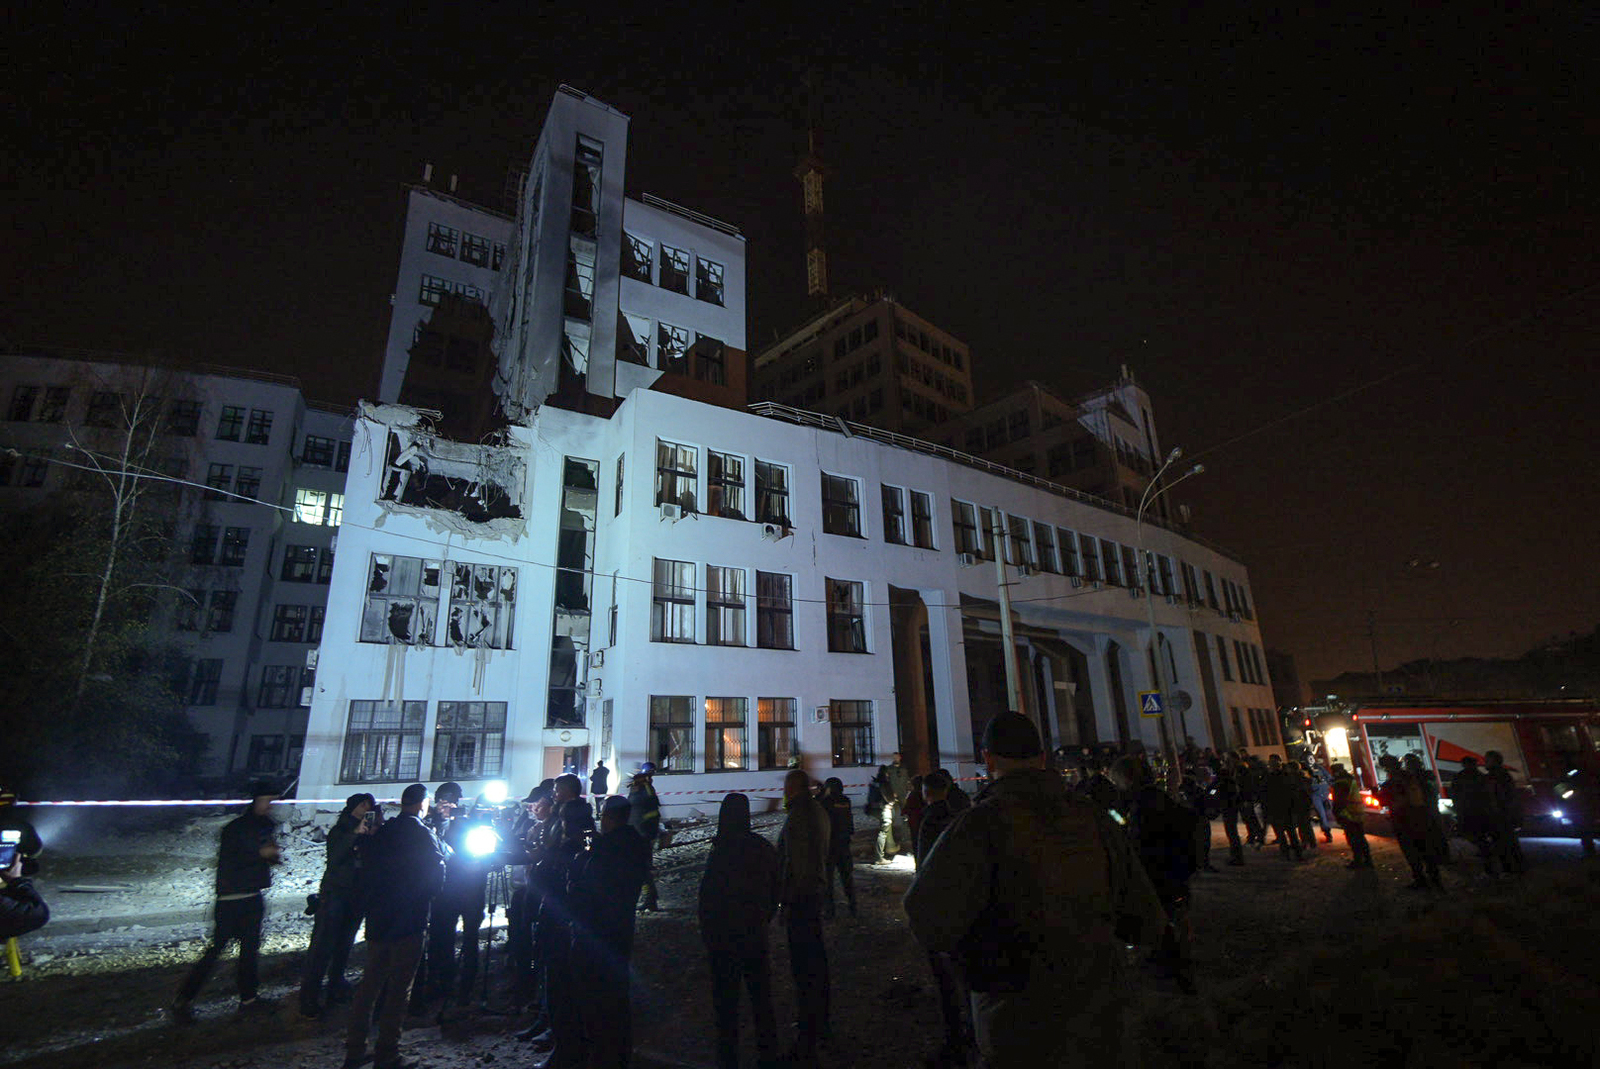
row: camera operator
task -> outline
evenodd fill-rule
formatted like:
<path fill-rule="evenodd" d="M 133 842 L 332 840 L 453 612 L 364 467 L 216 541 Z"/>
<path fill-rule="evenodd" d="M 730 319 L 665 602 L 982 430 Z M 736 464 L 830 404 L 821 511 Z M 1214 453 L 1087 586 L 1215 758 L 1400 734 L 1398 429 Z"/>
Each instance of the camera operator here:
<path fill-rule="evenodd" d="M 439 836 L 447 849 L 445 885 L 434 902 L 429 926 L 426 988 L 416 996 L 419 1001 L 451 997 L 452 992 L 461 1003 L 468 999 L 478 966 L 478 935 L 485 917 L 487 875 L 492 867 L 505 862 L 498 856 L 501 838 L 493 826 L 494 809 L 480 802 L 463 811 L 459 811 L 446 822 Z M 456 931 L 458 919 L 462 930 L 459 969 L 456 958 Z"/>
<path fill-rule="evenodd" d="M 373 794 L 359 793 L 351 796 L 328 833 L 326 844 L 326 863 L 316 902 L 315 920 L 300 992 L 300 1010 L 303 1017 L 316 1018 L 322 1014 L 323 981 L 326 977 L 328 1002 L 347 1001 L 354 989 L 345 977 L 345 971 L 362 916 L 357 893 L 358 844 L 374 830 L 380 814 Z"/>
<path fill-rule="evenodd" d="M 16 792 L 6 787 L 0 787 L 0 831 L 9 831 L 18 833 L 15 841 L 20 855 L 24 860 L 25 874 L 30 876 L 37 872 L 37 857 L 42 851 L 42 840 L 29 822 L 21 817 L 15 806 Z"/>
<path fill-rule="evenodd" d="M 271 786 L 261 781 L 251 787 L 252 800 L 243 813 L 223 828 L 217 865 L 214 929 L 210 944 L 184 981 L 170 1009 L 175 1018 L 185 1021 L 193 1019 L 191 1005 L 228 943 L 237 938 L 240 945 L 237 967 L 239 1008 L 245 1011 L 271 1002 L 258 997 L 258 960 L 264 914 L 264 892 L 271 882 L 271 867 L 281 863 L 281 851 L 276 839 L 277 822 L 268 813 L 279 793 Z"/>
<path fill-rule="evenodd" d="M 0 861 L 4 861 L 6 854 L 10 854 L 10 861 L 0 873 L 0 940 L 12 938 L 34 931 L 46 924 L 49 918 L 49 909 L 28 878 L 23 875 L 23 857 L 16 844 L 0 848 Z"/>

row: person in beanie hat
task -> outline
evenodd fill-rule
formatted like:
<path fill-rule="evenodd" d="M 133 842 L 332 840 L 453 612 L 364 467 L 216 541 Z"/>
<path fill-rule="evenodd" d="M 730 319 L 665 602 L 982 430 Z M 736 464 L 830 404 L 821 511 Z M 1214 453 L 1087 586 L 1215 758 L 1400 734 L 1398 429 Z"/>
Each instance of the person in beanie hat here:
<path fill-rule="evenodd" d="M 1071 1064 L 1085 1049 L 1104 1053 L 1104 1061 L 1118 1060 L 1123 1041 L 1120 977 L 1126 943 L 1149 943 L 1161 936 L 1167 918 L 1144 870 L 1108 814 L 1088 800 L 1069 794 L 1060 775 L 1046 768 L 1038 731 L 1028 718 L 1011 711 L 998 714 L 985 729 L 981 748 L 992 785 L 973 807 L 958 814 L 930 850 L 903 900 L 912 931 L 927 952 L 951 955 L 970 994 L 971 1021 L 981 1063 L 992 1067 Z M 965 1052 L 944 1052 L 954 1061 Z"/>
<path fill-rule="evenodd" d="M 357 846 L 373 829 L 373 823 L 365 818 L 376 808 L 376 799 L 369 793 L 358 793 L 350 796 L 327 835 L 325 869 L 318 891 L 314 922 L 300 994 L 300 1009 L 303 1016 L 314 1018 L 322 1014 L 323 980 L 328 979 L 327 996 L 330 1001 L 345 1001 L 353 992 L 353 986 L 345 979 L 345 970 L 361 920 L 357 891 Z"/>

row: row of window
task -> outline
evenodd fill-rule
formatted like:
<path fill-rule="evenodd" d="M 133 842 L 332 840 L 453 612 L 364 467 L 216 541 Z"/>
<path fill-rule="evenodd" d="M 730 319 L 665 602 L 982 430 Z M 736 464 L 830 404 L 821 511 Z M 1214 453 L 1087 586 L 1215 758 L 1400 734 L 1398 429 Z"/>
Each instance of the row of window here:
<path fill-rule="evenodd" d="M 326 585 L 330 583 L 335 551 L 330 547 L 321 547 L 286 544 L 280 576 L 281 581 Z"/>
<path fill-rule="evenodd" d="M 315 673 L 313 669 L 292 665 L 283 666 L 267 665 L 262 668 L 261 680 L 257 696 L 256 709 L 309 707 Z"/>
<path fill-rule="evenodd" d="M 725 305 L 725 269 L 723 264 L 700 257 L 688 250 L 653 241 L 627 232 L 622 247 L 622 276 L 688 296 L 718 306 Z"/>
<path fill-rule="evenodd" d="M 373 553 L 358 640 L 367 643 L 512 649 L 518 568 Z M 440 618 L 446 622 L 442 633 L 437 625 Z"/>
<path fill-rule="evenodd" d="M 307 435 L 303 442 L 300 460 L 302 465 L 329 468 L 339 472 L 348 472 L 351 453 L 351 442 L 313 435 Z"/>
<path fill-rule="evenodd" d="M 798 768 L 800 757 L 797 717 L 798 700 L 792 697 L 755 697 L 754 750 L 751 754 L 751 698 L 741 696 L 652 695 L 649 700 L 648 751 L 660 774 Z M 341 783 L 395 782 L 419 779 L 428 707 L 425 701 L 391 702 L 353 699 L 349 704 L 341 763 Z M 435 710 L 431 780 L 478 779 L 503 775 L 508 703 L 491 701 L 439 701 Z M 832 699 L 824 712 L 830 727 L 833 767 L 871 766 L 876 762 L 872 700 Z M 267 669 L 287 680 L 293 669 Z"/>
<path fill-rule="evenodd" d="M 896 371 L 902 376 L 902 381 L 909 383 L 920 383 L 952 401 L 965 404 L 968 397 L 968 389 L 966 385 L 953 379 L 937 369 L 914 359 L 909 359 L 905 353 L 897 352 L 895 356 Z"/>
<path fill-rule="evenodd" d="M 298 487 L 295 491 L 294 514 L 295 522 L 321 526 L 337 527 L 341 525 L 344 497 L 342 493 Z"/>
<path fill-rule="evenodd" d="M 216 500 L 229 500 L 230 494 L 255 501 L 259 494 L 263 472 L 261 467 L 239 465 L 236 471 L 234 464 L 210 463 L 206 480 L 207 489 L 206 498 Z"/>
<path fill-rule="evenodd" d="M 429 222 L 426 248 L 430 252 L 481 267 L 499 270 L 504 258 L 506 246 L 499 242 L 493 242 L 484 236 L 462 231 L 439 223 Z"/>
<path fill-rule="evenodd" d="M 222 526 L 207 524 L 199 524 L 194 528 L 191 538 L 190 563 L 197 565 L 243 566 L 247 555 L 251 532 L 249 527 Z"/>
<path fill-rule="evenodd" d="M 73 388 L 68 386 L 42 386 L 24 384 L 15 386 L 7 418 L 14 422 L 60 423 L 64 421 Z M 222 406 L 215 440 L 269 444 L 275 414 L 270 410 L 250 409 L 245 406 Z M 158 414 L 164 408 L 164 431 L 175 436 L 194 438 L 198 433 L 203 404 L 199 401 L 147 397 L 137 401 L 138 408 Z M 95 390 L 90 392 L 83 419 L 84 425 L 94 427 L 127 427 L 132 411 L 128 396 L 115 390 Z"/>
<path fill-rule="evenodd" d="M 793 575 L 755 570 L 755 608 L 753 637 L 751 631 L 749 572 L 742 568 L 705 564 L 705 587 L 697 585 L 698 565 L 694 562 L 655 558 L 653 563 L 651 641 L 795 650 Z M 869 653 L 865 611 L 865 584 L 860 581 L 824 578 L 828 651 L 846 653 Z M 705 624 L 703 635 L 698 625 L 699 610 L 703 604 Z"/>
<path fill-rule="evenodd" d="M 16 456 L 4 451 L 0 456 L 0 486 L 15 486 L 23 488 L 39 488 L 44 486 L 50 461 L 45 457 L 24 455 Z"/>
<path fill-rule="evenodd" d="M 1237 667 L 1239 681 L 1250 684 L 1265 685 L 1267 680 L 1263 665 L 1263 659 L 1259 648 L 1251 644 L 1233 640 L 1233 664 L 1230 665 L 1227 649 L 1227 642 L 1221 635 L 1215 636 L 1218 658 L 1224 679 L 1231 682 L 1235 679 L 1233 665 Z"/>
<path fill-rule="evenodd" d="M 790 475 L 786 466 L 755 458 L 753 512 L 748 498 L 747 458 L 741 454 L 707 451 L 708 465 L 704 511 L 706 515 L 790 526 Z M 688 513 L 699 512 L 699 447 L 657 440 L 654 501 L 656 505 L 673 504 Z M 622 498 L 622 465 L 619 459 L 615 511 L 620 514 Z"/>
<path fill-rule="evenodd" d="M 418 302 L 430 306 L 437 306 L 442 299 L 453 294 L 467 300 L 484 302 L 484 291 L 478 286 L 433 275 L 423 274 L 420 281 Z"/>
<path fill-rule="evenodd" d="M 965 370 L 965 358 L 959 350 L 943 344 L 936 339 L 930 339 L 926 332 L 911 326 L 904 321 L 897 318 L 895 324 L 896 337 L 907 342 L 959 371 Z"/>
<path fill-rule="evenodd" d="M 689 376 L 718 385 L 726 385 L 726 344 L 720 339 L 642 315 L 624 311 L 619 314 L 616 360 L 656 368 L 666 372 Z"/>
<path fill-rule="evenodd" d="M 873 319 L 841 335 L 835 340 L 833 348 L 833 360 L 837 361 L 876 339 L 879 334 L 879 325 L 877 320 Z"/>
<path fill-rule="evenodd" d="M 968 452 L 979 453 L 1002 446 L 1012 441 L 1020 441 L 1030 437 L 1031 414 L 1027 408 L 1022 408 L 978 426 L 969 427 L 965 432 L 964 447 Z"/>

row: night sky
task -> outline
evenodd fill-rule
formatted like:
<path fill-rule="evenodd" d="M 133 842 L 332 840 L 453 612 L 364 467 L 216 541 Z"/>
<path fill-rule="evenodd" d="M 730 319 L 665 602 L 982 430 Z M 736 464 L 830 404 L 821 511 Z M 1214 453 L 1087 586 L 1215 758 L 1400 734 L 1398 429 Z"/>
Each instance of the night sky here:
<path fill-rule="evenodd" d="M 804 143 L 804 69 L 817 70 L 834 292 L 878 287 L 970 343 L 982 397 L 1035 377 L 1072 396 L 1109 381 L 1125 362 L 1152 394 L 1165 441 L 1203 459 L 1208 472 L 1186 484 L 1200 530 L 1247 560 L 1266 644 L 1296 655 L 1303 680 L 1371 666 L 1367 614 L 1375 612 L 1382 665 L 1428 656 L 1509 655 L 1600 622 L 1595 445 L 1600 268 L 1596 242 L 1594 65 L 1600 26 L 1583 6 L 1547 5 L 1509 15 L 1463 5 L 1332 22 L 1144 13 L 1063 22 L 1049 7 L 1030 17 L 928 16 L 920 5 L 781 22 L 762 4 L 714 10 L 663 4 L 630 18 L 594 6 L 470 4 L 399 16 L 379 4 L 303 17 L 292 6 L 146 16 L 40 14 L 13 41 L 5 179 L 0 341 L 163 352 L 177 359 L 296 373 L 312 397 L 348 403 L 375 384 L 397 261 L 403 182 L 458 173 L 463 197 L 498 205 L 508 168 L 524 166 L 556 85 L 566 81 L 631 115 L 628 193 L 653 193 L 736 224 L 748 236 L 752 349 L 805 312 L 799 188 L 791 173 Z"/>

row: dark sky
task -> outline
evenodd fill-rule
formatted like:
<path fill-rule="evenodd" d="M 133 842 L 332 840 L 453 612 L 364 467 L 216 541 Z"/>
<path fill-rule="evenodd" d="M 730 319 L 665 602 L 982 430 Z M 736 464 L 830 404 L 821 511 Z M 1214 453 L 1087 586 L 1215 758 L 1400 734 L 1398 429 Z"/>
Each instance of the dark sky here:
<path fill-rule="evenodd" d="M 1048 7 L 1006 20 L 863 5 L 786 24 L 764 8 L 657 5 L 632 18 L 590 6 L 474 4 L 403 18 L 381 5 L 304 17 L 265 7 L 252 22 L 233 9 L 86 18 L 33 13 L 8 76 L 13 150 L 0 156 L 5 185 L 0 340 L 143 351 L 301 375 L 311 396 L 342 402 L 371 391 L 382 348 L 399 241 L 400 189 L 430 161 L 471 199 L 498 203 L 508 167 L 524 165 L 556 84 L 567 81 L 632 116 L 627 184 L 731 221 L 748 235 L 751 347 L 803 313 L 801 222 L 793 166 L 803 144 L 805 66 L 818 70 L 834 290 L 880 287 L 969 342 L 985 396 L 1034 377 L 1073 395 L 1108 381 L 1125 362 L 1153 395 L 1166 442 L 1204 459 L 1208 472 L 1186 485 L 1201 530 L 1248 561 L 1266 642 L 1296 655 L 1304 679 L 1370 666 L 1369 611 L 1384 666 L 1424 656 L 1507 655 L 1600 622 L 1595 446 L 1600 265 L 1596 242 L 1595 17 L 1579 5 L 1528 7 L 1510 15 L 1468 5 L 1303 22 L 1270 15 L 1117 13 L 1065 22 Z"/>

